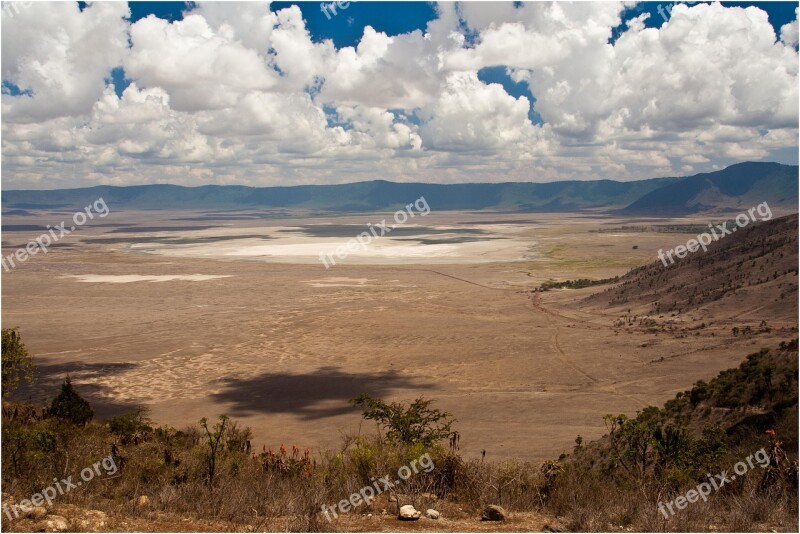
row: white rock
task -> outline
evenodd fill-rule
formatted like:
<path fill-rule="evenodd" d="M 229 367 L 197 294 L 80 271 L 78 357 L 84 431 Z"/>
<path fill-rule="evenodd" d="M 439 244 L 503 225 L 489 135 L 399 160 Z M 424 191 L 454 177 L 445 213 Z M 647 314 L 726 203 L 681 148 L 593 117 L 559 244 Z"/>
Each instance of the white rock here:
<path fill-rule="evenodd" d="M 102 532 L 106 530 L 107 521 L 107 517 L 104 512 L 97 510 L 89 510 L 84 515 L 84 516 L 76 521 L 78 528 L 85 532 Z"/>
<path fill-rule="evenodd" d="M 430 519 L 436 520 L 440 518 L 440 514 L 437 510 L 431 509 L 427 509 L 425 513 L 426 517 Z"/>
<path fill-rule="evenodd" d="M 69 525 L 65 517 L 54 515 L 50 515 L 45 518 L 44 525 L 46 532 L 65 532 L 69 530 Z"/>
<path fill-rule="evenodd" d="M 403 520 L 411 521 L 420 519 L 421 512 L 417 510 L 411 505 L 405 505 L 400 508 L 399 512 L 398 519 Z"/>

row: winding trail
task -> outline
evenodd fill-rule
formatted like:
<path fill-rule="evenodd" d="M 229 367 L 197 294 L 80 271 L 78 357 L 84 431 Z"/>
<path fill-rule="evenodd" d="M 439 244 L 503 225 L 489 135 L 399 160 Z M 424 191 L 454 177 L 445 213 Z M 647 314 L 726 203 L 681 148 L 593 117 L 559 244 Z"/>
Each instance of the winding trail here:
<path fill-rule="evenodd" d="M 543 313 L 553 328 L 553 335 L 551 339 L 551 343 L 560 361 L 574 370 L 589 380 L 593 384 L 598 384 L 599 380 L 588 373 L 567 359 L 567 356 L 561 347 L 558 339 L 560 332 L 559 327 L 554 316 L 563 317 L 546 309 L 542 306 L 538 296 L 534 295 L 531 299 L 532 308 Z"/>
<path fill-rule="evenodd" d="M 560 330 L 555 318 L 572 319 L 549 310 L 543 307 L 539 299 L 538 295 L 534 295 L 531 300 L 533 308 L 544 313 L 554 330 L 552 341 L 553 346 L 559 355 L 559 359 L 564 363 L 591 381 L 596 386 L 598 391 L 603 391 L 632 400 L 643 407 L 645 407 L 649 404 L 632 395 L 618 391 L 613 383 L 605 386 L 601 385 L 598 379 L 592 376 L 576 365 L 568 360 L 558 341 Z"/>
<path fill-rule="evenodd" d="M 468 280 L 452 275 L 448 274 L 438 271 L 430 269 L 413 269 L 414 271 L 429 272 L 433 273 L 453 279 L 483 288 L 496 291 L 505 291 L 503 292 L 514 291 L 514 292 L 521 291 L 517 288 L 500 288 L 488 286 L 475 282 Z"/>
<path fill-rule="evenodd" d="M 558 319 L 572 321 L 576 320 L 560 314 L 544 307 L 541 303 L 538 295 L 534 294 L 530 300 L 532 306 L 525 305 L 526 309 L 534 310 L 543 314 L 551 325 L 553 332 L 551 339 L 551 344 L 558 360 L 564 365 L 572 369 L 577 373 L 585 378 L 599 391 L 610 393 L 633 401 L 645 408 L 648 403 L 634 396 L 618 391 L 614 384 L 602 385 L 600 380 L 589 373 L 570 360 L 562 348 L 559 342 L 560 329 L 558 323 Z M 501 291 L 507 293 L 511 291 L 519 294 L 520 288 L 502 288 L 492 287 L 432 269 L 414 269 L 418 271 L 431 272 L 445 277 L 493 291 Z"/>

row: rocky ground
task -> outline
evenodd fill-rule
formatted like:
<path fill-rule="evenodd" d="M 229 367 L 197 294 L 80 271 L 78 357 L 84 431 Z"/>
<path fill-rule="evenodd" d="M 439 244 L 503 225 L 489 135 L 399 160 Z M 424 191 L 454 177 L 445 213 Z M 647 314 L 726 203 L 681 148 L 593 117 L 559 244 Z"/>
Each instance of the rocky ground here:
<path fill-rule="evenodd" d="M 300 531 L 308 529 L 308 523 L 299 523 L 297 518 L 285 517 L 270 518 L 258 524 L 244 525 L 220 521 L 201 520 L 153 510 L 146 495 L 128 507 L 111 511 L 92 510 L 73 505 L 56 503 L 52 506 L 33 506 L 21 505 L 10 495 L 3 493 L 3 514 L 2 531 L 7 532 L 239 532 L 280 531 Z M 448 516 L 433 509 L 418 511 L 409 505 L 401 507 L 399 515 L 373 506 L 371 511 L 366 510 L 362 513 L 342 514 L 328 523 L 320 513 L 316 519 L 317 529 L 325 531 L 368 532 L 539 532 L 544 531 L 559 532 L 565 530 L 558 519 L 531 512 L 510 514 L 498 506 L 489 506 L 481 513 L 470 513 L 460 508 L 442 503 L 448 510 Z M 9 515 L 14 516 L 16 510 L 19 516 L 10 521 Z"/>

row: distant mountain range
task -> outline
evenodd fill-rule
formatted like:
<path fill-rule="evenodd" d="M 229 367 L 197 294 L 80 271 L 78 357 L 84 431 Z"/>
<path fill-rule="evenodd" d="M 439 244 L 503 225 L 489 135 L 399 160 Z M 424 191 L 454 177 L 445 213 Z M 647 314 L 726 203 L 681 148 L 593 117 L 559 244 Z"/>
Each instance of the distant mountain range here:
<path fill-rule="evenodd" d="M 32 209 L 80 209 L 101 196 L 111 209 L 165 210 L 169 209 L 202 210 L 279 209 L 302 209 L 321 213 L 362 212 L 394 210 L 424 196 L 433 210 L 487 210 L 529 212 L 572 212 L 592 209 L 609 210 L 632 215 L 682 215 L 705 211 L 747 208 L 765 201 L 772 207 L 796 211 L 798 203 L 798 167 L 775 163 L 745 162 L 714 172 L 684 177 L 669 177 L 627 182 L 608 180 L 532 183 L 528 182 L 447 184 L 397 183 L 380 180 L 347 184 L 267 187 L 225 186 L 210 185 L 193 187 L 160 184 L 122 187 L 110 186 L 52 190 L 8 190 L 2 192 L 2 205 L 7 214 Z"/>

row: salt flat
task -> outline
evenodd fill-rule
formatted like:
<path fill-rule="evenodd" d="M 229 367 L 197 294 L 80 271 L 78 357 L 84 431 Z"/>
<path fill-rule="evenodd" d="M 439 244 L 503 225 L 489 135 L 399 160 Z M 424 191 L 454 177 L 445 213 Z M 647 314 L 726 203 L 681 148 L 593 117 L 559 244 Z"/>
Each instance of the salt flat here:
<path fill-rule="evenodd" d="M 336 258 L 337 248 L 344 246 L 368 228 L 351 225 L 348 233 L 339 231 L 336 236 L 322 237 L 306 234 L 301 227 L 273 227 L 262 229 L 264 236 L 237 238 L 237 233 L 243 236 L 253 233 L 251 228 L 207 230 L 185 234 L 181 232 L 158 232 L 158 240 L 138 242 L 130 246 L 133 251 L 172 257 L 197 258 L 247 258 L 270 262 L 300 264 L 321 263 L 320 254 L 333 256 L 336 264 L 346 263 L 364 265 L 398 265 L 414 263 L 438 264 L 479 263 L 526 260 L 534 257 L 535 243 L 524 237 L 524 229 L 516 225 L 484 225 L 470 234 L 470 228 L 461 227 L 404 225 L 402 234 L 392 233 L 379 237 L 346 252 L 346 258 Z M 196 243 L 173 244 L 168 241 L 174 236 L 186 240 L 197 239 Z M 203 241 L 223 236 L 226 240 L 210 242 Z"/>
<path fill-rule="evenodd" d="M 226 277 L 231 275 L 204 275 L 200 274 L 186 275 L 103 275 L 83 274 L 81 275 L 66 275 L 65 278 L 74 278 L 81 282 L 94 283 L 123 283 L 146 282 L 188 281 L 201 281 L 212 280 Z"/>

